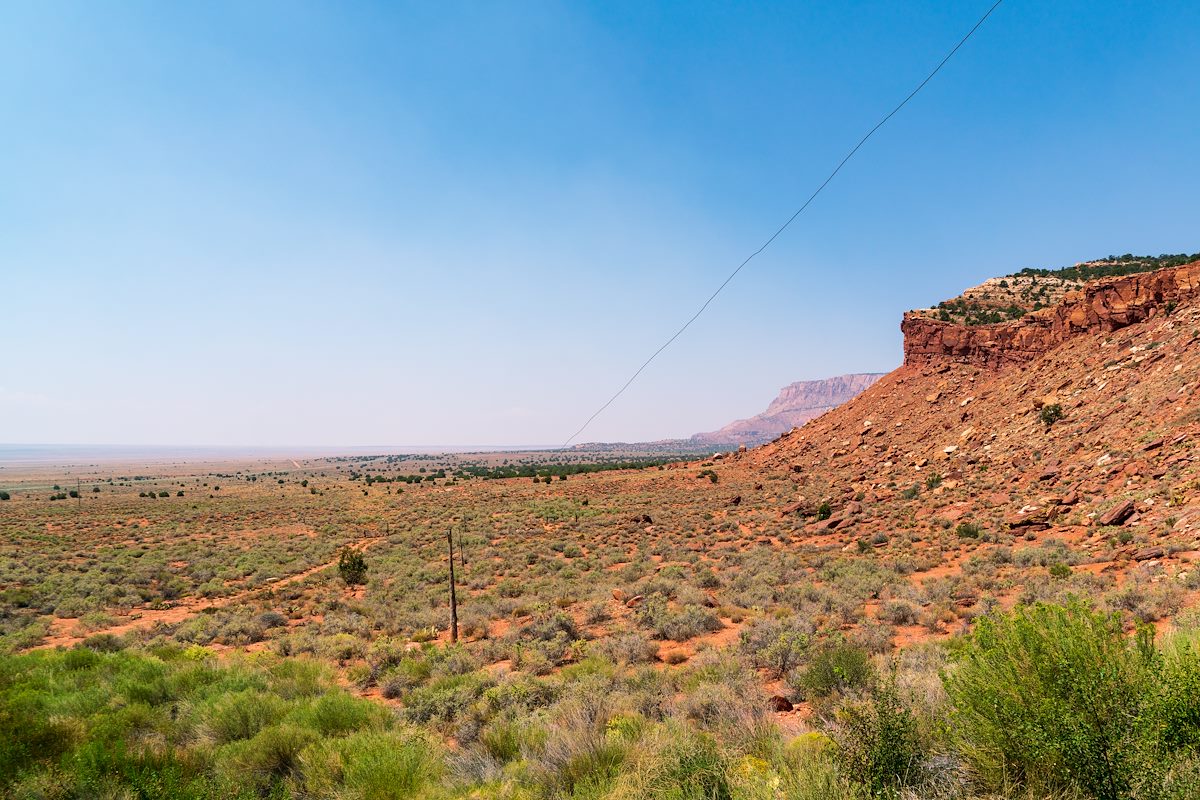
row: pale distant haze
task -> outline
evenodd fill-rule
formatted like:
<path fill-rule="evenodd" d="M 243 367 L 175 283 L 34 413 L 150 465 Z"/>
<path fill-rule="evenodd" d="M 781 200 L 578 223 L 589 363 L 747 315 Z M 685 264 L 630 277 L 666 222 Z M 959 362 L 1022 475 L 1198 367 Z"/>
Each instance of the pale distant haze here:
<path fill-rule="evenodd" d="M 637 2 L 305 3 L 20 2 L 4 4 L 0 55 L 0 443 L 253 445 L 554 444 L 567 438 L 745 257 L 788 217 L 861 135 L 914 87 L 991 2 L 646 3 Z M 1007 0 L 929 86 L 871 140 L 813 205 L 580 439 L 640 441 L 687 435 L 760 412 L 783 384 L 850 372 L 888 371 L 901 361 L 900 312 L 941 300 L 992 275 L 1113 254 L 1200 251 L 1200 76 L 1194 53 L 1200 3 Z"/>

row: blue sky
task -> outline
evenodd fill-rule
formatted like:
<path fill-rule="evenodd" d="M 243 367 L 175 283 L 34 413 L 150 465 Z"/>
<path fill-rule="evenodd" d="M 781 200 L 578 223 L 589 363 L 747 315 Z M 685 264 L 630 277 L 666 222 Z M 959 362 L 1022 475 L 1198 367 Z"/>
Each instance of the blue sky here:
<path fill-rule="evenodd" d="M 0 442 L 269 445 L 531 444 L 559 442 L 571 433 L 808 194 L 857 139 L 916 84 L 991 3 L 976 2 L 734 3 L 17 3 L 6 6 L 0 48 Z M 1200 76 L 1193 47 L 1200 15 L 1196 2 L 1007 1 L 931 85 L 872 139 L 820 198 L 582 438 L 622 441 L 688 435 L 761 410 L 784 383 L 855 371 L 888 371 L 901 361 L 900 313 L 935 302 L 992 275 L 1117 253 L 1199 251 L 1196 190 L 1200 183 Z"/>

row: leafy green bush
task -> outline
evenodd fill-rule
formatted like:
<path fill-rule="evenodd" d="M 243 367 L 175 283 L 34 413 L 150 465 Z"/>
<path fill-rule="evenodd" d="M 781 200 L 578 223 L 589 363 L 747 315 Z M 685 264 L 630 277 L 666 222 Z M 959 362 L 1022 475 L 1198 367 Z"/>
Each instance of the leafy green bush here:
<path fill-rule="evenodd" d="M 1057 562 L 1049 566 L 1049 574 L 1056 579 L 1064 580 L 1070 577 L 1072 573 L 1070 565 L 1061 562 Z"/>
<path fill-rule="evenodd" d="M 388 714 L 387 710 L 367 700 L 354 697 L 342 692 L 322 694 L 303 714 L 297 715 L 297 719 L 324 736 L 341 736 L 357 730 L 382 727 Z"/>
<path fill-rule="evenodd" d="M 896 625 L 912 625 L 917 624 L 919 617 L 919 610 L 911 603 L 902 599 L 890 599 L 883 604 L 879 613 L 881 619 Z"/>
<path fill-rule="evenodd" d="M 594 653 L 622 665 L 639 664 L 653 661 L 657 656 L 659 647 L 644 633 L 637 630 L 623 633 L 614 633 L 589 644 L 589 653 Z"/>
<path fill-rule="evenodd" d="M 264 728 L 279 721 L 285 713 L 286 703 L 279 698 L 255 689 L 247 689 L 242 691 L 225 694 L 217 698 L 205 711 L 205 727 L 210 738 L 219 745 L 252 738 Z"/>
<path fill-rule="evenodd" d="M 1136 797 L 1158 800 L 1200 796 L 1200 643 L 1194 634 L 1178 635 L 1165 643 L 1155 662 L 1156 668 L 1146 686 L 1139 722 L 1140 756 L 1139 770 L 1133 781 Z"/>
<path fill-rule="evenodd" d="M 739 635 L 739 648 L 748 655 L 755 666 L 766 668 L 774 675 L 784 677 L 801 664 L 808 653 L 813 639 L 798 619 L 788 623 L 773 619 L 758 620 L 743 628 Z"/>
<path fill-rule="evenodd" d="M 218 773 L 226 784 L 235 785 L 249 783 L 262 794 L 268 794 L 272 788 L 299 774 L 301 752 L 319 738 L 313 731 L 294 724 L 284 724 L 265 728 L 248 740 L 233 742 L 217 752 Z"/>
<path fill-rule="evenodd" d="M 157 649 L 154 655 L 127 650 L 111 653 L 82 648 L 0 658 L 0 796 L 195 798 L 285 797 L 313 789 L 311 796 L 412 797 L 441 776 L 441 755 L 425 736 L 395 728 L 395 715 L 375 703 L 349 696 L 333 685 L 320 666 L 300 658 L 220 666 L 203 650 Z"/>
<path fill-rule="evenodd" d="M 403 729 L 390 731 L 360 731 L 340 740 L 326 740 L 310 747 L 301 753 L 301 781 L 305 796 L 314 797 L 347 796 L 372 800 L 402 800 L 427 796 L 427 790 L 439 780 L 444 770 L 440 749 L 430 738 L 416 730 Z M 338 791 L 339 783 L 347 789 L 346 796 Z"/>
<path fill-rule="evenodd" d="M 382 693 L 385 698 L 392 699 L 400 697 L 403 693 L 426 682 L 432 676 L 433 664 L 419 653 L 409 656 L 405 656 L 394 662 L 390 661 L 385 662 L 385 670 L 378 677 L 378 681 L 382 689 Z"/>
<path fill-rule="evenodd" d="M 468 709 L 493 683 L 486 675 L 475 674 L 448 676 L 431 681 L 429 685 L 412 690 L 405 698 L 404 718 L 414 723 L 439 722 L 449 722 Z"/>
<path fill-rule="evenodd" d="M 958 538 L 967 539 L 978 539 L 982 530 L 978 524 L 966 521 L 960 523 L 956 528 L 956 534 Z"/>
<path fill-rule="evenodd" d="M 364 558 L 361 552 L 346 547 L 339 553 L 338 566 L 339 575 L 348 586 L 360 585 L 365 583 L 368 569 Z"/>
<path fill-rule="evenodd" d="M 912 712 L 900 696 L 894 672 L 889 679 L 877 687 L 869 699 L 844 705 L 838 712 L 838 755 L 847 773 L 863 784 L 873 797 L 896 797 L 899 788 L 918 782 L 923 756 L 923 750 L 917 732 L 916 721 Z"/>
<path fill-rule="evenodd" d="M 632 764 L 620 777 L 609 797 L 613 800 L 640 800 L 644 798 L 666 798 L 670 800 L 731 800 L 733 795 L 728 776 L 729 760 L 712 737 L 682 726 L 666 726 L 654 730 L 640 741 Z"/>
<path fill-rule="evenodd" d="M 824 698 L 835 692 L 844 692 L 849 689 L 865 687 L 874 677 L 875 671 L 868 653 L 862 648 L 845 642 L 835 641 L 827 644 L 815 653 L 804 670 L 793 676 L 792 685 L 807 698 Z"/>
<path fill-rule="evenodd" d="M 1063 419 L 1065 415 L 1061 404 L 1056 403 L 1043 405 L 1039 413 L 1039 417 L 1043 424 L 1048 428 L 1057 422 Z"/>
<path fill-rule="evenodd" d="M 677 610 L 672 610 L 663 594 L 654 594 L 646 599 L 638 610 L 636 616 L 639 624 L 652 630 L 656 638 L 677 641 L 686 641 L 704 633 L 720 630 L 723 626 L 718 616 L 712 610 L 696 605 L 687 605 Z"/>
<path fill-rule="evenodd" d="M 782 796 L 792 800 L 865 800 L 866 794 L 861 784 L 852 782 L 842 769 L 836 756 L 837 744 L 824 733 L 812 732 L 797 737 L 788 743 L 767 779 L 769 793 L 747 793 L 747 797 L 773 796 L 780 787 L 783 791 Z M 778 788 L 772 779 L 777 774 Z M 739 769 L 739 778 L 745 772 Z"/>
<path fill-rule="evenodd" d="M 1119 617 L 1095 613 L 1076 601 L 1066 607 L 1042 605 L 1018 609 L 1008 616 L 982 619 L 956 666 L 945 678 L 945 686 L 955 706 L 953 727 L 961 751 L 986 783 L 997 790 L 1012 785 L 1027 786 L 1031 792 L 1048 794 L 1073 789 L 1103 800 L 1129 797 L 1131 782 L 1138 770 L 1138 740 L 1132 733 L 1139 728 L 1140 708 L 1154 658 L 1150 641 L 1144 637 L 1135 645 L 1123 635 Z"/>

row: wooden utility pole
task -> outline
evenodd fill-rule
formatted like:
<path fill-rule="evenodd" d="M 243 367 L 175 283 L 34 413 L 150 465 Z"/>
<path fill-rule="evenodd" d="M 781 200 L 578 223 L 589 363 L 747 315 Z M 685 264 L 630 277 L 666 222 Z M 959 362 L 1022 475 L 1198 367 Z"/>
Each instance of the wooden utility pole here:
<path fill-rule="evenodd" d="M 458 639 L 458 624 L 456 594 L 455 583 L 454 560 L 454 548 L 452 531 L 452 527 L 449 527 L 447 535 L 449 550 L 449 569 L 450 591 L 451 623 L 451 643 L 457 643 Z"/>

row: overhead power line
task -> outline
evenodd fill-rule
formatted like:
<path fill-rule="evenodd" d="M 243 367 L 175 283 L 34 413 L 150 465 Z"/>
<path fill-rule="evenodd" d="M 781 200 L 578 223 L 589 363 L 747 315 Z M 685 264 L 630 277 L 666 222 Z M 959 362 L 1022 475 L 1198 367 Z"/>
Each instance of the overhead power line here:
<path fill-rule="evenodd" d="M 766 241 L 743 260 L 725 279 L 686 322 L 643 362 L 624 384 L 601 406 L 564 442 L 563 447 L 570 445 L 593 421 L 621 396 L 649 365 L 699 318 L 708 307 L 745 266 L 768 247 L 798 218 L 837 175 L 846 164 L 880 128 L 902 109 L 930 82 L 975 33 L 1001 4 L 1004 0 L 997 0 L 920 83 L 897 105 L 882 118 L 860 139 L 809 197 Z"/>

